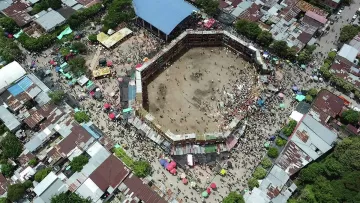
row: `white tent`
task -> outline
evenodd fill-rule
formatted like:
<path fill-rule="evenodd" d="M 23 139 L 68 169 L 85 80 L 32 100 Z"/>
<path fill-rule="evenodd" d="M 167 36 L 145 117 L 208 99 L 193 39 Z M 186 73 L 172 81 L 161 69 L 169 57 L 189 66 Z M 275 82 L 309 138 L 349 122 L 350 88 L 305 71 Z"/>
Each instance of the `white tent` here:
<path fill-rule="evenodd" d="M 12 62 L 0 69 L 0 93 L 1 93 L 10 85 L 22 77 L 26 74 L 26 72 L 18 62 L 14 61 Z"/>
<path fill-rule="evenodd" d="M 296 111 L 293 111 L 290 116 L 291 119 L 296 121 L 299 122 L 300 122 L 300 121 L 304 115 Z"/>

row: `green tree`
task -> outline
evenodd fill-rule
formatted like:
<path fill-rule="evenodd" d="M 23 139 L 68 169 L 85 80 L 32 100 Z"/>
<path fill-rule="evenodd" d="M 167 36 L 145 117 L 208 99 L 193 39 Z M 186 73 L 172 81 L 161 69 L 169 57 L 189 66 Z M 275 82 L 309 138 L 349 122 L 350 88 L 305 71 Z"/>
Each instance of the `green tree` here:
<path fill-rule="evenodd" d="M 69 165 L 71 166 L 71 170 L 73 171 L 80 172 L 83 168 L 83 166 L 87 164 L 89 160 L 89 158 L 84 155 L 80 155 L 78 156 L 73 158 L 73 159 L 70 163 Z"/>
<path fill-rule="evenodd" d="M 21 143 L 16 137 L 16 136 L 10 133 L 8 133 L 5 137 L 0 143 L 0 147 L 2 151 L 2 154 L 1 154 L 4 159 L 9 159 L 7 158 L 14 159 L 18 158 L 23 150 L 23 147 Z"/>
<path fill-rule="evenodd" d="M 220 1 L 214 0 L 196 0 L 196 4 L 198 4 L 204 11 L 206 13 L 211 16 L 213 16 L 218 12 L 219 2 Z"/>
<path fill-rule="evenodd" d="M 345 25 L 345 26 L 341 28 L 339 39 L 340 42 L 345 43 L 353 38 L 358 34 L 359 30 L 359 28 L 352 25 Z"/>
<path fill-rule="evenodd" d="M 13 202 L 14 202 L 21 199 L 24 196 L 26 189 L 23 184 L 13 184 L 9 186 L 8 187 L 7 194 L 7 198 Z"/>
<path fill-rule="evenodd" d="M 272 158 L 274 158 L 278 157 L 279 153 L 277 148 L 271 147 L 270 147 L 267 153 L 268 156 Z"/>
<path fill-rule="evenodd" d="M 133 9 L 131 0 L 113 0 L 109 6 L 108 5 L 108 10 L 107 15 L 104 17 L 103 22 L 104 26 L 102 31 L 106 31 L 111 28 L 112 29 L 118 26 L 120 23 L 128 21 L 134 17 L 135 15 L 134 9 Z"/>
<path fill-rule="evenodd" d="M 269 47 L 270 45 L 273 41 L 272 34 L 270 32 L 266 31 L 262 31 L 257 37 L 257 42 L 261 45 L 265 47 Z"/>
<path fill-rule="evenodd" d="M 315 163 L 312 164 L 305 168 L 300 171 L 300 180 L 304 182 L 311 182 L 315 181 L 316 177 L 317 177 L 323 173 L 324 169 L 324 167 L 320 164 L 315 162 Z"/>
<path fill-rule="evenodd" d="M 272 166 L 272 162 L 269 158 L 265 157 L 261 162 L 261 166 L 266 169 L 268 169 Z"/>
<path fill-rule="evenodd" d="M 57 195 L 56 195 L 51 198 L 51 203 L 70 203 L 68 202 L 75 203 L 92 203 L 91 199 L 87 199 L 83 198 L 77 194 L 75 193 L 61 193 Z"/>
<path fill-rule="evenodd" d="M 79 111 L 75 113 L 74 116 L 75 120 L 80 123 L 86 122 L 90 121 L 90 117 L 83 111 Z"/>
<path fill-rule="evenodd" d="M 38 182 L 40 182 L 51 172 L 51 168 L 46 168 L 42 169 L 36 172 L 35 177 L 34 175 L 34 180 Z"/>
<path fill-rule="evenodd" d="M 85 44 L 81 42 L 76 42 L 72 43 L 72 49 L 79 51 L 80 54 L 86 54 L 87 50 L 87 48 Z"/>
<path fill-rule="evenodd" d="M 330 158 L 332 157 L 329 158 L 324 161 L 325 168 L 324 166 L 324 171 L 327 177 L 332 178 L 336 178 L 342 175 L 344 171 L 344 169 L 341 163 L 339 162 L 334 158 Z"/>
<path fill-rule="evenodd" d="M 63 100 L 65 96 L 65 95 L 64 91 L 60 90 L 56 90 L 56 91 L 49 92 L 48 95 L 51 99 L 51 102 L 55 104 L 60 104 Z"/>
<path fill-rule="evenodd" d="M 259 183 L 258 180 L 253 177 L 251 177 L 248 181 L 248 185 L 251 191 L 254 187 L 259 187 Z"/>
<path fill-rule="evenodd" d="M 22 185 L 27 189 L 32 187 L 33 186 L 33 182 L 30 180 L 26 180 Z"/>
<path fill-rule="evenodd" d="M 250 39 L 254 40 L 258 39 L 257 38 L 261 33 L 262 32 L 260 28 L 257 23 L 252 22 L 242 19 L 241 19 L 237 21 L 235 25 L 235 30 L 236 28 L 237 32 L 245 36 Z"/>
<path fill-rule="evenodd" d="M 81 76 L 82 74 L 86 73 L 87 69 L 86 65 L 86 61 L 83 57 L 79 56 L 76 57 L 72 59 L 68 62 L 70 70 L 73 74 L 77 76 Z"/>
<path fill-rule="evenodd" d="M 348 109 L 350 110 L 346 110 L 341 114 L 341 118 L 344 123 L 348 124 L 352 124 L 356 125 L 358 123 L 359 119 L 359 112 L 355 111 L 356 110 Z"/>
<path fill-rule="evenodd" d="M 13 33 L 17 33 L 20 29 L 16 23 L 12 18 L 8 17 L 3 17 L 1 18 L 0 19 L 0 25 L 5 31 L 15 34 Z"/>
<path fill-rule="evenodd" d="M 306 102 L 311 103 L 312 103 L 313 99 L 314 98 L 310 95 L 306 95 L 305 100 Z"/>
<path fill-rule="evenodd" d="M 314 88 L 312 88 L 308 90 L 307 94 L 313 96 L 311 97 L 316 97 L 318 93 L 318 90 Z"/>
<path fill-rule="evenodd" d="M 139 161 L 135 161 L 134 163 L 133 170 L 135 175 L 139 177 L 145 177 L 151 174 L 152 169 L 150 163 L 146 161 L 142 161 L 143 160 Z"/>
<path fill-rule="evenodd" d="M 305 51 L 301 51 L 298 56 L 297 58 L 297 62 L 300 64 L 307 64 L 311 61 L 312 57 L 310 53 L 309 55 L 309 53 Z"/>
<path fill-rule="evenodd" d="M 97 16 L 96 14 L 100 13 L 101 12 L 103 8 L 101 3 L 98 3 L 91 6 L 89 8 L 83 9 L 71 15 L 67 22 L 68 22 L 69 26 L 73 29 L 77 28 L 82 25 L 82 24 L 88 20 Z"/>
<path fill-rule="evenodd" d="M 332 62 L 335 58 L 337 54 L 337 52 L 333 51 L 332 51 L 328 53 L 328 59 L 332 60 Z"/>
<path fill-rule="evenodd" d="M 0 199 L 0 203 L 11 203 L 11 201 L 5 197 L 1 197 Z"/>
<path fill-rule="evenodd" d="M 89 41 L 93 42 L 93 43 L 97 42 L 97 35 L 96 34 L 92 34 L 88 36 Z"/>
<path fill-rule="evenodd" d="M 8 163 L 4 164 L 2 164 L 1 167 L 1 173 L 6 177 L 11 177 L 13 175 L 15 168 L 12 164 Z"/>
<path fill-rule="evenodd" d="M 277 54 L 278 56 L 282 57 L 286 58 L 284 57 L 288 56 L 288 47 L 286 42 L 284 41 L 275 41 L 270 47 L 273 51 L 273 52 Z"/>
<path fill-rule="evenodd" d="M 37 161 L 36 158 L 32 158 L 34 159 L 30 159 L 28 164 L 31 166 L 36 166 L 37 165 Z"/>
<path fill-rule="evenodd" d="M 222 202 L 225 203 L 245 203 L 245 202 L 242 195 L 241 195 L 236 192 L 230 192 L 229 195 L 224 198 Z"/>
<path fill-rule="evenodd" d="M 266 174 L 266 170 L 265 169 L 261 167 L 257 167 L 253 174 L 253 177 L 257 179 L 261 179 L 265 178 Z"/>
<path fill-rule="evenodd" d="M 279 137 L 277 137 L 275 141 L 275 144 L 280 147 L 286 145 L 287 141 Z"/>
<path fill-rule="evenodd" d="M 320 72 L 325 79 L 327 79 L 331 78 L 332 74 L 330 73 L 329 69 L 331 65 L 326 63 L 320 67 Z"/>

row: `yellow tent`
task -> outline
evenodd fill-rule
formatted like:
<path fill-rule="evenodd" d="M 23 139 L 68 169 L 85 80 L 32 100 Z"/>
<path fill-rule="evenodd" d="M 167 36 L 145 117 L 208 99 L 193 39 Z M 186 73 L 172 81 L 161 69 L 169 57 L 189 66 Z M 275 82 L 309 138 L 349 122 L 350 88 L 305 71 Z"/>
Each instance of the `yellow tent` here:
<path fill-rule="evenodd" d="M 220 173 L 222 176 L 226 175 L 226 171 L 227 172 L 225 169 L 221 169 Z"/>

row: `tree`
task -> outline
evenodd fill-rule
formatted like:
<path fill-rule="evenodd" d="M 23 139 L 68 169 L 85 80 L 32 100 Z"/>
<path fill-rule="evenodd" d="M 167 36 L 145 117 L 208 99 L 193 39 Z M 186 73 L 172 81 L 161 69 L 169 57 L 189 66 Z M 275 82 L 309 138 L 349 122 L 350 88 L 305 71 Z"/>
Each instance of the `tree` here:
<path fill-rule="evenodd" d="M 48 95 L 51 98 L 51 102 L 55 104 L 60 104 L 63 100 L 65 95 L 64 91 L 60 90 L 56 90 L 56 91 L 49 92 Z"/>
<path fill-rule="evenodd" d="M 40 182 L 51 172 L 51 168 L 45 168 L 40 170 L 35 174 L 34 179 L 35 181 Z"/>
<path fill-rule="evenodd" d="M 259 187 L 259 183 L 258 180 L 252 177 L 248 180 L 248 185 L 251 191 L 254 187 Z"/>
<path fill-rule="evenodd" d="M 348 109 L 350 110 L 345 110 L 341 115 L 341 120 L 346 124 L 354 124 L 354 125 L 358 123 L 359 119 L 359 112 L 355 111 L 356 110 Z"/>
<path fill-rule="evenodd" d="M 76 170 L 76 172 L 80 172 L 83 168 L 83 166 L 87 164 L 89 160 L 89 158 L 84 155 L 80 155 L 78 156 L 73 158 L 73 159 L 70 163 L 69 165 L 71 166 L 71 170 L 75 172 Z"/>
<path fill-rule="evenodd" d="M 253 177 L 257 179 L 263 179 L 266 175 L 266 171 L 265 169 L 261 167 L 257 167 L 253 174 Z"/>
<path fill-rule="evenodd" d="M 278 56 L 286 58 L 285 57 L 287 56 L 288 52 L 288 47 L 286 42 L 284 41 L 275 41 L 270 47 L 273 51 L 273 52 L 277 54 Z"/>
<path fill-rule="evenodd" d="M 288 48 L 287 51 L 286 58 L 288 58 L 290 60 L 296 60 L 296 56 L 298 51 L 296 47 L 294 46 L 295 47 Z"/>
<path fill-rule="evenodd" d="M 307 64 L 311 61 L 312 57 L 310 53 L 309 55 L 309 53 L 305 51 L 301 51 L 298 56 L 297 59 L 298 63 L 301 64 Z"/>
<path fill-rule="evenodd" d="M 75 113 L 74 116 L 75 120 L 80 123 L 86 122 L 90 121 L 90 117 L 83 111 L 79 111 Z"/>
<path fill-rule="evenodd" d="M 305 100 L 306 102 L 311 103 L 312 103 L 313 99 L 314 98 L 310 95 L 306 95 Z"/>
<path fill-rule="evenodd" d="M 1 167 L 1 173 L 6 177 L 11 177 L 13 175 L 15 168 L 12 164 L 8 163 L 4 164 L 2 164 Z"/>
<path fill-rule="evenodd" d="M 90 19 L 96 16 L 96 14 L 100 13 L 101 10 L 102 12 L 102 5 L 101 3 L 97 3 L 90 7 L 77 12 L 70 16 L 70 17 L 67 21 L 70 27 L 74 29 L 79 27 L 80 26 L 85 22 Z"/>
<path fill-rule="evenodd" d="M 23 186 L 27 189 L 32 187 L 33 186 L 33 182 L 30 180 L 26 180 L 23 184 Z"/>
<path fill-rule="evenodd" d="M 316 177 L 323 173 L 324 169 L 322 165 L 318 163 L 314 163 L 305 168 L 300 171 L 300 180 L 304 182 L 311 182 L 315 181 Z"/>
<path fill-rule="evenodd" d="M 327 177 L 332 178 L 336 178 L 342 175 L 344 171 L 343 165 L 334 158 L 329 158 L 324 161 L 325 168 L 324 166 L 324 171 Z"/>
<path fill-rule="evenodd" d="M 24 196 L 26 189 L 23 184 L 15 184 L 8 186 L 7 197 L 7 198 L 13 202 L 14 202 L 21 199 Z"/>
<path fill-rule="evenodd" d="M 5 197 L 1 197 L 0 199 L 0 203 L 11 203 L 11 201 Z"/>
<path fill-rule="evenodd" d="M 88 36 L 89 41 L 93 42 L 93 43 L 97 42 L 97 35 L 96 34 L 92 34 Z"/>
<path fill-rule="evenodd" d="M 36 158 L 32 158 L 34 159 L 30 159 L 28 164 L 31 166 L 36 166 L 37 165 L 37 161 Z"/>
<path fill-rule="evenodd" d="M 217 13 L 219 5 L 219 1 L 215 0 L 196 0 L 196 3 L 203 9 L 205 13 L 211 16 L 213 16 Z"/>
<path fill-rule="evenodd" d="M 286 145 L 287 141 L 279 137 L 277 137 L 275 141 L 275 144 L 280 147 Z"/>
<path fill-rule="evenodd" d="M 121 23 L 128 21 L 134 17 L 135 15 L 134 9 L 133 9 L 131 0 L 113 0 L 109 6 L 108 5 L 108 10 L 107 15 L 104 17 L 103 22 L 104 26 L 102 31 L 106 31 L 111 28 L 112 29 L 116 27 Z"/>
<path fill-rule="evenodd" d="M 271 46 L 270 45 L 273 41 L 272 34 L 270 32 L 266 31 L 262 31 L 257 37 L 257 42 L 261 45 L 265 47 Z"/>
<path fill-rule="evenodd" d="M 230 192 L 229 195 L 224 198 L 222 202 L 225 203 L 245 203 L 245 202 L 242 195 L 241 195 L 236 192 Z"/>
<path fill-rule="evenodd" d="M 85 63 L 86 65 L 86 60 L 82 57 L 80 56 L 78 56 L 72 59 L 68 62 L 70 70 L 74 75 L 79 76 L 80 76 L 85 73 L 87 69 Z"/>
<path fill-rule="evenodd" d="M 268 156 L 272 158 L 274 158 L 278 157 L 279 153 L 277 148 L 271 147 L 270 147 L 267 153 Z"/>
<path fill-rule="evenodd" d="M 352 25 L 345 25 L 345 26 L 341 28 L 339 39 L 339 40 L 341 43 L 345 43 L 350 40 L 354 38 L 358 33 L 359 32 L 359 28 Z"/>
<path fill-rule="evenodd" d="M 81 42 L 76 42 L 72 43 L 72 49 L 79 51 L 80 54 L 86 54 L 87 50 L 87 48 L 85 44 Z"/>
<path fill-rule="evenodd" d="M 272 166 L 272 162 L 269 158 L 265 157 L 261 162 L 261 166 L 266 169 L 268 169 Z"/>
<path fill-rule="evenodd" d="M 332 62 L 335 58 L 337 54 L 337 52 L 333 51 L 332 51 L 328 53 L 328 59 L 332 60 Z"/>
<path fill-rule="evenodd" d="M 91 199 L 87 199 L 83 198 L 77 194 L 75 193 L 61 193 L 57 195 L 56 195 L 51 198 L 51 203 L 70 203 L 68 202 L 75 203 L 92 203 Z"/>
<path fill-rule="evenodd" d="M 318 93 L 318 90 L 314 88 L 312 88 L 308 90 L 307 94 L 313 96 L 311 97 L 316 97 Z"/>
<path fill-rule="evenodd" d="M 3 17 L 1 18 L 0 19 L 0 26 L 4 28 L 4 30 L 10 33 L 17 33 L 20 29 L 16 23 L 12 18 L 8 17 Z"/>
<path fill-rule="evenodd" d="M 16 137 L 16 136 L 10 133 L 8 133 L 5 137 L 0 143 L 0 147 L 2 151 L 2 157 L 5 159 L 9 159 L 7 158 L 14 159 L 18 158 L 23 150 L 23 147 L 19 140 Z"/>
<path fill-rule="evenodd" d="M 134 163 L 133 170 L 135 175 L 139 177 L 145 177 L 151 174 L 152 169 L 150 163 L 146 161 L 135 161 Z"/>
<path fill-rule="evenodd" d="M 237 21 L 235 25 L 235 30 L 236 28 L 237 32 L 245 36 L 250 39 L 254 40 L 258 39 L 257 38 L 261 33 L 262 32 L 260 28 L 257 23 L 252 22 L 242 19 L 241 19 Z"/>

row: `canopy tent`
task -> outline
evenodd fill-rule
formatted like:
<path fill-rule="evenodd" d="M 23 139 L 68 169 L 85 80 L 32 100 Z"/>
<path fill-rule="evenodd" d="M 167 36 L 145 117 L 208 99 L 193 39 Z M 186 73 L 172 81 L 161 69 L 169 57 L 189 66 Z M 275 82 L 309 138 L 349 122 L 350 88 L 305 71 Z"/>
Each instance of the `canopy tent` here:
<path fill-rule="evenodd" d="M 114 113 L 110 113 L 109 116 L 109 117 L 111 120 L 115 119 L 116 115 Z"/>
<path fill-rule="evenodd" d="M 189 181 L 185 178 L 182 179 L 183 184 L 187 184 L 188 182 Z"/>
<path fill-rule="evenodd" d="M 278 106 L 283 109 L 285 108 L 285 104 L 283 103 L 282 103 Z"/>
<path fill-rule="evenodd" d="M 168 164 L 166 168 L 169 172 L 170 171 L 175 168 L 172 166 L 174 165 Z"/>
<path fill-rule="evenodd" d="M 112 106 L 110 104 L 106 103 L 105 102 L 104 107 L 106 109 L 108 109 Z"/>
<path fill-rule="evenodd" d="M 107 64 L 108 67 L 114 66 L 113 65 L 112 61 L 108 61 Z"/>
<path fill-rule="evenodd" d="M 227 171 L 225 169 L 221 169 L 220 174 L 222 175 L 226 175 Z"/>
<path fill-rule="evenodd" d="M 173 166 L 174 169 L 176 166 L 176 162 L 172 161 L 171 162 L 170 164 Z"/>
<path fill-rule="evenodd" d="M 141 65 L 143 64 L 137 64 L 135 68 L 137 69 L 143 66 Z"/>
<path fill-rule="evenodd" d="M 217 187 L 215 183 L 211 183 L 210 186 L 210 188 L 214 189 L 218 188 Z"/>
<path fill-rule="evenodd" d="M 306 69 L 306 65 L 304 64 L 303 63 L 300 67 L 303 69 Z"/>
<path fill-rule="evenodd" d="M 166 170 L 169 164 L 168 162 L 164 162 L 166 163 L 163 165 L 163 166 Z"/>
<path fill-rule="evenodd" d="M 259 106 L 263 106 L 265 102 L 263 101 L 265 100 L 259 99 L 257 102 L 257 103 Z"/>
<path fill-rule="evenodd" d="M 205 192 L 202 192 L 202 197 L 208 197 L 208 195 L 207 191 L 203 191 Z"/>
<path fill-rule="evenodd" d="M 304 115 L 300 113 L 297 111 L 293 111 L 290 116 L 290 118 L 298 122 L 300 122 L 302 118 Z"/>
<path fill-rule="evenodd" d="M 191 183 L 190 181 L 190 186 L 194 188 L 195 186 L 196 188 L 196 184 L 193 180 Z"/>
<path fill-rule="evenodd" d="M 300 102 L 304 100 L 306 97 L 307 96 L 301 95 L 296 95 L 296 100 Z"/>
<path fill-rule="evenodd" d="M 298 88 L 295 84 L 292 88 L 293 91 L 297 91 L 298 89 Z"/>
<path fill-rule="evenodd" d="M 209 188 L 207 188 L 206 192 L 209 194 L 211 194 L 211 189 Z"/>
<path fill-rule="evenodd" d="M 172 174 L 176 174 L 177 172 L 178 171 L 174 168 L 169 172 Z"/>
<path fill-rule="evenodd" d="M 304 94 L 300 91 L 297 91 L 296 93 L 297 95 L 301 95 Z"/>
<path fill-rule="evenodd" d="M 280 93 L 277 95 L 281 98 L 284 98 L 286 96 L 282 93 Z"/>
<path fill-rule="evenodd" d="M 270 142 L 268 141 L 264 143 L 264 147 L 267 148 L 269 148 L 270 144 Z"/>
<path fill-rule="evenodd" d="M 183 179 L 186 178 L 186 174 L 184 173 L 183 173 L 179 176 Z"/>
<path fill-rule="evenodd" d="M 60 41 L 62 39 L 64 35 L 68 35 L 68 34 L 72 33 L 72 29 L 69 27 L 68 27 L 57 36 L 57 37 Z"/>
<path fill-rule="evenodd" d="M 55 72 L 58 72 L 62 69 L 58 66 L 55 67 Z"/>
<path fill-rule="evenodd" d="M 159 161 L 162 166 L 166 165 L 164 164 L 168 162 L 164 159 L 160 159 Z"/>

